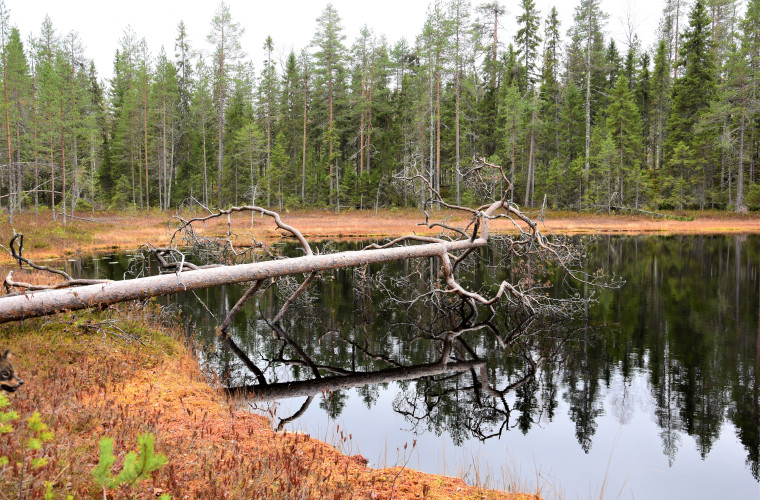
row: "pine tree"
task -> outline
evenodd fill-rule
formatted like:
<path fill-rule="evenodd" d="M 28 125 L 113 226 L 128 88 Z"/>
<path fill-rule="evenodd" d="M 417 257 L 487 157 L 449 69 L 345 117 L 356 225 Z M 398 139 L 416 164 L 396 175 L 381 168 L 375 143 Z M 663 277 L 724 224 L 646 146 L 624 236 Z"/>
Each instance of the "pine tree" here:
<path fill-rule="evenodd" d="M 217 203 L 222 206 L 222 175 L 224 164 L 224 125 L 228 87 L 231 80 L 230 70 L 234 67 L 234 62 L 243 56 L 240 39 L 244 31 L 238 23 L 233 22 L 229 7 L 223 1 L 217 9 L 211 24 L 211 30 L 208 35 L 207 39 L 214 47 L 213 60 L 214 89 L 217 120 Z"/>
<path fill-rule="evenodd" d="M 461 204 L 461 147 L 460 104 L 461 84 L 464 58 L 463 56 L 465 40 L 465 32 L 470 22 L 469 16 L 470 6 L 469 2 L 465 0 L 451 0 L 452 29 L 454 40 L 455 53 L 454 57 L 455 103 L 455 152 L 454 167 L 456 203 Z"/>
<path fill-rule="evenodd" d="M 266 189 L 267 197 L 267 206 L 271 205 L 271 187 L 270 183 L 271 163 L 271 148 L 276 96 L 279 92 L 276 72 L 272 58 L 272 53 L 274 49 L 274 43 L 272 37 L 268 35 L 264 42 L 263 47 L 267 54 L 261 76 L 259 106 L 263 111 L 265 123 L 264 127 L 266 132 L 266 163 L 265 168 L 267 183 Z"/>
<path fill-rule="evenodd" d="M 322 126 L 324 133 L 323 139 L 327 146 L 327 161 L 329 181 L 329 196 L 332 201 L 334 192 L 337 188 L 336 175 L 338 171 L 335 164 L 336 135 L 335 128 L 337 91 L 342 85 L 340 78 L 343 73 L 345 50 L 343 43 L 345 36 L 342 32 L 341 21 L 337 10 L 329 3 L 317 20 L 317 30 L 311 44 L 316 47 L 315 60 L 315 70 L 321 95 L 327 103 L 326 116 Z"/>

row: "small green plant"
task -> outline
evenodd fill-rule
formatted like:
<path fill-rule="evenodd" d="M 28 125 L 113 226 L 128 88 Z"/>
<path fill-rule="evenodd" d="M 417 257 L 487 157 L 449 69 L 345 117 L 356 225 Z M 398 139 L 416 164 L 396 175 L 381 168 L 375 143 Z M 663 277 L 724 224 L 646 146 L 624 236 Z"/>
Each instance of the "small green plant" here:
<path fill-rule="evenodd" d="M 121 472 L 115 477 L 111 474 L 111 469 L 116 460 L 113 451 L 113 438 L 104 437 L 100 439 L 99 447 L 100 453 L 99 462 L 92 473 L 95 481 L 102 489 L 114 489 L 124 485 L 130 486 L 144 479 L 149 478 L 151 473 L 166 464 L 168 460 L 164 454 L 160 453 L 156 454 L 154 450 L 154 435 L 149 433 L 138 435 L 139 453 L 130 452 L 126 455 Z M 168 500 L 170 495 L 161 495 L 160 500 Z"/>
<path fill-rule="evenodd" d="M 39 412 L 34 412 L 27 420 L 26 442 L 21 451 L 20 461 L 16 462 L 20 471 L 18 486 L 20 498 L 22 495 L 25 482 L 26 460 L 31 455 L 27 455 L 28 451 L 32 454 L 41 450 L 44 443 L 53 439 L 54 434 L 42 420 Z M 3 410 L 11 404 L 4 395 L 0 393 L 0 434 L 5 434 L 12 433 L 14 429 L 12 422 L 19 418 L 18 412 L 10 410 Z M 30 463 L 33 471 L 48 465 L 48 458 L 44 457 L 32 457 Z M 12 457 L 4 456 L 0 456 L 0 467 L 8 465 L 11 461 Z"/>
<path fill-rule="evenodd" d="M 5 434 L 13 432 L 13 427 L 11 423 L 14 420 L 18 419 L 18 413 L 15 411 L 1 410 L 5 408 L 10 405 L 9 401 L 4 395 L 0 393 L 0 409 L 3 413 L 0 413 L 0 434 Z M 9 463 L 9 457 L 5 456 L 0 456 L 0 466 L 3 466 Z"/>
<path fill-rule="evenodd" d="M 30 432 L 30 438 L 27 440 L 26 449 L 33 451 L 37 451 L 41 449 L 43 443 L 52 440 L 54 436 L 53 432 L 48 430 L 47 424 L 44 423 L 41 418 L 39 412 L 35 412 L 27 420 L 27 426 Z M 47 458 L 43 457 L 33 458 L 31 462 L 34 469 L 42 467 L 48 463 Z"/>

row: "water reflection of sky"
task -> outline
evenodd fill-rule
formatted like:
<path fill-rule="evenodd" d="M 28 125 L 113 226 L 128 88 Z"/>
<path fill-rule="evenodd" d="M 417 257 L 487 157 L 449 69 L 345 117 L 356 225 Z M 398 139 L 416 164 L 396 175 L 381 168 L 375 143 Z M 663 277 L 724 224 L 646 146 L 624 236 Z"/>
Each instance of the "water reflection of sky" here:
<path fill-rule="evenodd" d="M 378 397 L 368 409 L 358 389 L 346 389 L 345 408 L 331 421 L 317 398 L 300 418 L 286 426 L 336 444 L 349 454 L 360 453 L 374 466 L 408 465 L 428 472 L 464 476 L 469 483 L 508 489 L 515 474 L 518 488 L 534 492 L 537 475 L 543 497 L 598 498 L 603 488 L 606 498 L 712 498 L 729 495 L 733 498 L 760 498 L 760 486 L 747 465 L 749 449 L 758 447 L 760 400 L 752 401 L 756 394 L 741 393 L 758 386 L 760 332 L 758 328 L 760 237 L 736 237 L 642 238 L 604 240 L 594 265 L 613 268 L 630 282 L 623 290 L 602 297 L 598 320 L 606 326 L 599 345 L 608 352 L 588 348 L 588 359 L 575 359 L 586 349 L 568 350 L 568 364 L 555 369 L 556 407 L 551 422 L 542 414 L 524 435 L 517 427 L 484 442 L 469 437 L 458 447 L 446 431 L 440 437 L 419 427 L 416 434 L 409 432 L 413 425 L 392 408 L 401 385 L 394 382 L 377 388 Z M 588 383 L 588 374 L 600 384 L 590 402 L 579 400 L 592 417 L 588 454 L 579 443 L 566 373 L 574 373 L 578 384 Z M 672 458 L 664 450 L 663 418 L 655 397 L 667 389 L 667 404 L 673 414 Z M 125 256 L 86 264 L 81 273 L 122 273 Z M 745 442 L 740 442 L 731 414 L 743 397 Z M 276 414 L 283 418 L 298 410 L 305 397 L 280 400 Z M 223 301 L 210 292 L 199 292 L 217 314 Z M 702 426 L 708 436 L 701 444 L 695 437 L 700 429 L 684 432 L 689 425 Z M 681 415 L 690 400 L 701 415 Z M 337 428 L 353 437 L 349 443 L 339 442 Z M 514 392 L 506 396 L 511 408 L 518 402 Z M 397 451 L 416 439 L 414 451 Z M 279 369 L 278 380 L 287 379 L 289 369 Z M 514 425 L 520 412 L 514 410 L 509 426 Z M 706 457 L 700 457 L 700 445 L 707 448 Z M 346 304 L 338 302 L 334 309 L 346 309 Z M 583 396 L 581 386 L 573 397 Z M 255 340 L 259 349 L 266 340 Z M 251 306 L 249 314 L 260 309 Z"/>
<path fill-rule="evenodd" d="M 553 421 L 541 421 L 525 434 L 514 428 L 497 438 L 481 441 L 470 438 L 458 448 L 445 432 L 440 437 L 428 431 L 415 435 L 407 432 L 410 426 L 392 407 L 394 398 L 401 388 L 394 383 L 382 390 L 375 404 L 368 408 L 356 389 L 349 390 L 347 403 L 338 419 L 331 420 L 315 401 L 303 416 L 287 426 L 288 430 L 304 432 L 338 446 L 343 452 L 359 453 L 369 460 L 372 467 L 397 466 L 408 460 L 408 466 L 427 472 L 465 477 L 468 483 L 508 489 L 516 472 L 518 486 L 534 491 L 538 474 L 543 498 L 598 498 L 605 487 L 605 498 L 636 498 L 657 499 L 693 498 L 720 498 L 729 492 L 735 498 L 757 498 L 760 487 L 737 457 L 747 456 L 745 449 L 736 437 L 733 425 L 725 423 L 706 460 L 701 459 L 695 439 L 679 432 L 680 444 L 672 467 L 663 451 L 653 411 L 654 405 L 645 375 L 638 372 L 625 389 L 619 373 L 614 377 L 610 388 L 602 391 L 605 411 L 597 420 L 598 427 L 589 454 L 584 453 L 574 434 L 575 424 L 569 419 L 569 406 L 561 397 Z M 285 416 L 297 411 L 304 397 L 279 401 L 277 414 Z M 350 445 L 339 439 L 338 430 L 353 434 Z M 417 443 L 412 453 L 402 451 L 405 444 L 411 445 L 415 438 Z"/>

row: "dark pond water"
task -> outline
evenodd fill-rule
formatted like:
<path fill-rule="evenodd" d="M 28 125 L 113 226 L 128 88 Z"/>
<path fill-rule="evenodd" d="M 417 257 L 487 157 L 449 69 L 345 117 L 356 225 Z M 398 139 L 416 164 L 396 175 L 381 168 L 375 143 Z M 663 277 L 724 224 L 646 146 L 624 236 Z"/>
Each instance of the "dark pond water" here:
<path fill-rule="evenodd" d="M 406 465 L 430 472 L 463 476 L 470 483 L 502 488 L 534 489 L 538 482 L 545 497 L 659 498 L 760 498 L 760 236 L 602 237 L 584 239 L 589 251 L 588 270 L 603 268 L 627 280 L 620 289 L 596 291 L 598 302 L 588 307 L 588 316 L 559 324 L 537 321 L 520 330 L 513 312 L 500 310 L 489 326 L 482 326 L 483 314 L 469 321 L 481 327 L 460 332 L 467 307 L 437 308 L 420 300 L 412 305 L 400 302 L 428 290 L 436 269 L 428 261 L 399 263 L 366 271 L 344 270 L 328 273 L 284 320 L 285 330 L 278 336 L 263 319 L 275 315 L 284 294 L 269 288 L 239 313 L 231 330 L 237 344 L 263 372 L 270 386 L 249 399 L 250 406 L 273 415 L 274 423 L 327 440 L 351 454 L 360 453 L 374 466 Z M 231 286 L 163 299 L 182 307 L 182 315 L 209 346 L 207 359 L 216 372 L 234 386 L 256 384 L 256 379 L 214 335 L 214 328 L 245 290 Z M 521 265 L 495 250 L 478 255 L 460 278 L 476 289 L 492 286 Z M 81 275 L 122 278 L 130 256 L 120 255 L 68 264 Z M 590 289 L 553 277 L 561 283 L 548 291 L 554 297 L 590 294 Z M 451 348 L 450 364 L 441 365 L 442 350 Z M 312 379 L 316 367 L 324 381 L 281 384 Z M 350 245 L 328 245 L 321 251 L 336 251 Z"/>

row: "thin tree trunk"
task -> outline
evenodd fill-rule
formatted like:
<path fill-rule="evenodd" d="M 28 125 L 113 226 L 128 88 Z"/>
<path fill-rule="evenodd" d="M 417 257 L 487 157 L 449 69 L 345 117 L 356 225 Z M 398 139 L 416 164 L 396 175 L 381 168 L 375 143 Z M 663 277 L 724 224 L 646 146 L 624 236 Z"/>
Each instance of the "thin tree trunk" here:
<path fill-rule="evenodd" d="M 51 171 L 51 207 L 52 217 L 55 222 L 57 216 L 55 208 L 55 176 L 54 151 L 54 143 L 52 134 L 49 139 L 49 159 Z M 52 129 L 52 117 L 51 119 L 51 131 Z"/>
<path fill-rule="evenodd" d="M 530 132 L 529 151 L 528 172 L 526 185 L 525 206 L 532 206 L 534 191 L 534 178 L 535 174 L 534 157 L 535 133 L 536 105 L 537 91 L 534 91 L 532 107 L 531 128 Z"/>
<path fill-rule="evenodd" d="M 366 139 L 367 143 L 366 152 L 366 171 L 369 175 L 371 164 L 371 143 L 372 121 L 373 94 L 374 86 L 374 79 L 375 57 L 374 46 L 371 61 L 369 96 L 369 103 L 367 119 L 367 126 Z"/>
<path fill-rule="evenodd" d="M 676 0 L 676 4 L 677 6 L 676 10 L 675 37 L 675 42 L 673 74 L 673 80 L 675 81 L 677 77 L 678 59 L 678 54 L 679 28 L 680 6 L 680 0 Z"/>
<path fill-rule="evenodd" d="M 365 145 L 364 140 L 365 116 L 366 113 L 364 108 L 366 101 L 366 42 L 362 50 L 362 68 L 361 73 L 362 77 L 361 84 L 361 104 L 360 127 L 359 158 L 359 167 L 357 170 L 358 175 L 362 176 L 364 167 L 364 149 Z"/>
<path fill-rule="evenodd" d="M 38 136 L 37 117 L 36 88 L 36 70 L 34 64 L 32 67 L 33 78 L 32 83 L 32 104 L 33 126 L 33 151 L 34 159 L 35 181 L 34 191 L 35 205 L 35 217 L 38 217 L 39 191 L 39 177 L 38 154 Z"/>
<path fill-rule="evenodd" d="M 221 197 L 222 174 L 223 164 L 223 138 L 224 116 L 225 91 L 224 76 L 225 65 L 224 56 L 224 32 L 222 29 L 220 48 L 221 46 L 219 73 L 220 75 L 219 83 L 218 118 L 217 116 L 218 126 L 218 132 L 217 173 L 217 202 L 220 208 L 222 206 Z"/>
<path fill-rule="evenodd" d="M 3 75 L 3 84 L 5 108 L 5 123 L 7 143 L 8 170 L 9 176 L 8 199 L 9 219 L 9 223 L 13 226 L 14 204 L 14 178 L 11 140 L 9 110 L 8 93 L 6 57 L 4 48 L 5 46 L 5 33 L 3 29 L 3 34 L 1 42 L 3 48 L 2 53 Z"/>
<path fill-rule="evenodd" d="M 591 123 L 590 100 L 591 102 L 591 54 L 592 32 L 592 9 L 589 5 L 588 14 L 588 29 L 586 63 L 586 109 L 585 152 L 585 173 L 588 174 L 590 167 L 590 145 Z"/>
<path fill-rule="evenodd" d="M 436 56 L 436 162 L 435 181 L 434 185 L 437 191 L 440 193 L 441 177 L 441 127 L 440 92 L 441 78 L 439 65 L 440 59 L 440 51 Z M 440 203 L 436 201 L 437 208 L 440 209 Z"/>
<path fill-rule="evenodd" d="M 306 76 L 304 79 L 304 90 L 303 113 L 303 125 L 302 148 L 302 161 L 301 184 L 301 195 L 302 203 L 305 203 L 306 166 L 306 153 L 307 131 L 307 82 Z"/>
<path fill-rule="evenodd" d="M 145 155 L 144 153 L 145 165 L 144 163 L 145 171 L 145 206 L 146 210 L 150 210 L 149 193 L 149 173 L 148 166 L 149 162 L 148 145 L 148 134 L 147 119 L 148 115 L 147 104 L 147 68 L 146 71 L 146 75 L 144 81 L 144 131 L 144 147 Z"/>
<path fill-rule="evenodd" d="M 162 119 L 162 153 L 163 171 L 165 192 L 164 196 L 163 209 L 168 209 L 169 184 L 167 177 L 167 153 L 166 130 L 166 96 L 164 93 L 162 101 L 163 106 Z"/>
<path fill-rule="evenodd" d="M 62 179 L 62 202 L 63 224 L 67 225 L 67 216 L 66 212 L 67 208 L 66 203 L 66 173 L 65 150 L 65 129 L 64 104 L 64 99 L 61 99 L 60 108 L 61 127 L 60 134 L 61 159 Z"/>
<path fill-rule="evenodd" d="M 329 183 L 329 198 L 331 202 L 333 194 L 335 178 L 334 180 L 333 149 L 333 136 L 334 132 L 333 127 L 333 86 L 332 65 L 332 61 L 328 60 L 328 103 L 329 107 L 328 122 L 328 129 L 329 133 L 328 142 Z"/>
<path fill-rule="evenodd" d="M 143 185 L 142 167 L 143 161 L 143 151 L 142 146 L 138 143 L 137 148 L 138 152 L 137 173 L 138 178 L 139 182 L 139 204 L 140 210 L 144 210 Z"/>
<path fill-rule="evenodd" d="M 455 181 L 456 201 L 457 205 L 461 204 L 460 179 L 460 56 L 459 27 L 460 5 L 458 1 L 456 5 L 457 10 L 456 14 L 457 24 L 455 46 L 455 133 Z"/>
<path fill-rule="evenodd" d="M 740 136 L 739 159 L 737 177 L 737 185 L 735 209 L 736 212 L 742 212 L 744 209 L 743 202 L 744 176 L 743 167 L 745 127 L 745 103 L 743 103 L 740 120 Z"/>
<path fill-rule="evenodd" d="M 202 140 L 203 162 L 203 176 L 204 198 L 204 205 L 208 207 L 208 189 L 207 166 L 207 157 L 206 140 L 205 123 L 205 119 L 203 119 L 202 124 Z"/>

